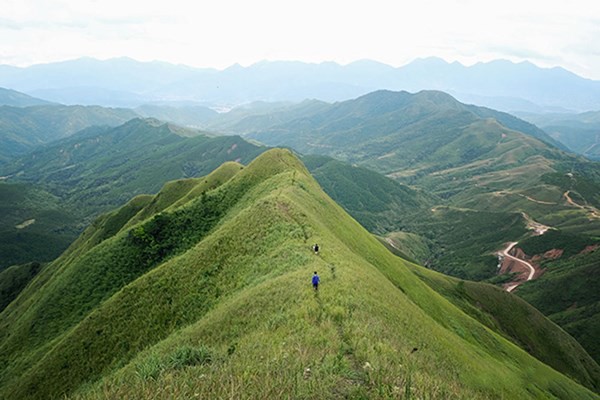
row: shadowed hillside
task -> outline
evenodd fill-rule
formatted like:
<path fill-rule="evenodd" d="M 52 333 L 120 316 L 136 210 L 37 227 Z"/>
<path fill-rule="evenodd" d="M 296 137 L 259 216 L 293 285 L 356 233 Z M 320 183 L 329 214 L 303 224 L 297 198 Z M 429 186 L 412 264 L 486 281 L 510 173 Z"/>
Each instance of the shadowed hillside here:
<path fill-rule="evenodd" d="M 109 126 L 116 126 L 138 116 L 133 111 L 125 109 L 116 109 L 91 106 L 38 105 L 29 107 L 0 106 L 0 165 L 16 157 L 21 156 L 39 146 L 71 135 L 85 128 L 96 125 Z"/>
<path fill-rule="evenodd" d="M 0 182 L 0 193 L 5 193 L 0 204 L 4 211 L 0 219 L 0 235 L 4 239 L 0 245 L 0 268 L 16 263 L 51 260 L 60 254 L 91 221 L 101 213 L 124 204 L 133 197 L 145 193 L 157 193 L 164 183 L 171 180 L 205 175 L 226 161 L 238 161 L 246 164 L 266 149 L 249 143 L 238 136 L 213 137 L 194 130 L 186 129 L 151 119 L 134 119 L 116 128 L 104 127 L 93 127 L 39 149 L 4 166 L 0 173 L 6 175 L 5 183 Z M 19 229 L 14 227 L 31 219 L 36 222 Z M 16 192 L 9 196 L 9 191 Z"/>
<path fill-rule="evenodd" d="M 157 396 L 171 398 L 279 398 L 287 396 L 298 398 L 394 398 L 399 396 L 445 398 L 598 398 L 575 380 L 597 392 L 600 369 L 574 340 L 541 317 L 530 329 L 544 325 L 557 336 L 555 354 L 576 353 L 574 359 L 563 363 L 545 360 L 574 380 L 545 365 L 511 342 L 525 332 L 502 333 L 496 325 L 487 327 L 442 296 L 411 272 L 415 268 L 392 254 L 326 196 L 299 160 L 286 150 L 270 150 L 245 167 L 229 163 L 202 179 L 169 184 L 155 197 L 139 197 L 91 227 L 64 255 L 41 271 L 15 301 L 0 314 L 0 396 L 16 399 L 57 398 L 124 398 Z M 309 286 L 312 271 L 320 272 L 322 280 L 318 293 Z M 318 257 L 310 250 L 313 243 L 322 245 Z"/>

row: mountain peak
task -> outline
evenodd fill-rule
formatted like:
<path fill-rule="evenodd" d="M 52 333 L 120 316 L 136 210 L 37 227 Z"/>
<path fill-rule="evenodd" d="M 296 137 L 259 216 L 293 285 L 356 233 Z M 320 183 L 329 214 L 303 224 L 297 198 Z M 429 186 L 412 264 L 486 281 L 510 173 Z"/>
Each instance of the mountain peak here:
<path fill-rule="evenodd" d="M 285 171 L 291 171 L 298 172 L 305 175 L 309 175 L 308 171 L 304 165 L 292 151 L 288 149 L 279 148 L 276 148 L 265 151 L 248 165 L 244 172 L 250 174 L 264 176 L 262 177 L 272 176 Z"/>

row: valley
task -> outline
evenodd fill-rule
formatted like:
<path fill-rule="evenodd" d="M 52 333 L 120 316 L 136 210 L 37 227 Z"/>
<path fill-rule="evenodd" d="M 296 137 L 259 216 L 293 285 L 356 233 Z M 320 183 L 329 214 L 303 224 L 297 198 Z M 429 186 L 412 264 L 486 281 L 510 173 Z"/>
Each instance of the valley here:
<path fill-rule="evenodd" d="M 293 371 L 308 369 L 319 377 L 321 390 L 335 390 L 353 397 L 408 388 L 406 379 L 420 380 L 416 392 L 424 396 L 444 394 L 481 398 L 505 393 L 524 394 L 508 380 L 489 385 L 471 375 L 464 384 L 437 370 L 423 375 L 424 360 L 414 363 L 418 378 L 389 363 L 389 356 L 366 345 L 376 339 L 350 322 L 350 317 L 372 322 L 384 336 L 391 325 L 413 332 L 401 345 L 393 335 L 382 346 L 388 348 L 436 348 L 438 362 L 448 363 L 452 356 L 406 324 L 426 325 L 460 349 L 464 341 L 487 352 L 504 351 L 535 369 L 546 364 L 569 377 L 557 390 L 585 397 L 591 394 L 571 386 L 571 378 L 596 393 L 600 371 L 594 337 L 597 331 L 596 300 L 560 303 L 562 308 L 548 308 L 540 293 L 573 277 L 565 266 L 581 258 L 581 271 L 594 271 L 600 225 L 597 215 L 600 172 L 596 164 L 560 150 L 544 132 L 507 114 L 464 104 L 441 92 L 415 93 L 379 91 L 344 103 L 307 102 L 252 114 L 252 109 L 198 117 L 217 132 L 225 129 L 227 136 L 148 118 L 134 118 L 118 126 L 91 126 L 39 146 L 25 155 L 13 154 L 0 168 L 3 179 L 0 188 L 11 194 L 0 251 L 3 260 L 0 325 L 0 361 L 8 364 L 0 373 L 0 394 L 16 398 L 41 398 L 72 395 L 76 398 L 96 398 L 103 392 L 117 398 L 161 387 L 169 376 L 202 371 L 209 383 L 203 387 L 178 383 L 173 397 L 196 393 L 222 393 L 218 386 L 232 369 L 257 368 L 250 338 L 272 336 L 260 323 L 241 335 L 226 328 L 245 303 L 263 306 L 266 318 L 293 338 L 297 346 L 313 348 L 304 335 L 307 329 L 323 340 L 352 351 L 307 353 L 300 365 L 289 364 L 283 353 L 271 354 L 285 373 L 277 380 L 287 393 L 314 393 L 314 388 L 297 382 Z M 412 322 L 395 315 L 385 318 L 371 297 L 358 297 L 377 318 L 356 314 L 357 297 L 344 296 L 357 283 L 346 272 L 352 271 L 370 286 L 389 287 L 385 295 L 396 300 Z M 296 280 L 305 268 L 324 270 L 324 291 L 331 282 L 342 285 L 310 307 Z M 527 298 L 581 342 L 582 346 L 527 304 L 506 292 Z M 156 298 L 160 286 L 159 307 L 142 314 L 133 312 L 134 304 Z M 284 316 L 260 295 L 263 291 L 295 310 Z M 43 203 L 30 203 L 31 193 L 53 209 L 51 224 L 37 210 Z M 583 289 L 564 290 L 565 299 L 596 290 L 596 281 L 589 281 Z M 314 261 L 303 252 L 310 242 L 324 243 L 318 259 Z M 125 330 L 125 315 L 132 315 L 143 338 L 134 332 L 113 336 Z M 301 304 L 268 282 L 272 279 L 292 287 Z M 199 345 L 191 336 L 205 337 L 215 325 L 224 333 Z M 362 365 L 384 366 L 375 385 Z M 263 388 L 253 387 L 254 396 L 277 393 L 275 387 Z M 92 347 L 91 365 L 84 367 L 80 360 Z M 263 144 L 291 146 L 295 151 L 270 149 Z M 450 368 L 466 376 L 467 364 Z M 417 357 L 393 353 L 405 363 Z M 32 252 L 34 242 L 51 252 Z M 317 357 L 333 364 L 315 368 Z M 101 348 L 112 348 L 110 358 L 103 357 Z M 297 323 L 302 325 L 302 334 L 292 334 Z M 535 334 L 523 327 L 534 322 Z M 53 382 L 48 387 L 38 387 L 40 381 Z M 465 334 L 467 325 L 478 337 Z M 269 346 L 281 339 L 276 332 Z M 50 378 L 61 369 L 62 379 Z M 180 367 L 171 361 L 183 356 Z M 534 385 L 544 389 L 544 378 Z M 489 368 L 488 359 L 477 368 Z M 307 312 L 321 315 L 315 321 Z M 393 374 L 406 377 L 394 382 Z"/>
<path fill-rule="evenodd" d="M 460 1 L 392 2 L 254 1 L 161 2 L 9 0 L 0 14 L 0 400 L 286 400 L 600 400 L 600 41 L 600 7 L 591 2 Z"/>
<path fill-rule="evenodd" d="M 334 392 L 350 397 L 391 397 L 397 388 L 422 396 L 495 397 L 504 394 L 524 398 L 557 392 L 566 397 L 595 398 L 600 368 L 576 342 L 530 306 L 498 288 L 450 278 L 395 257 L 330 199 L 290 150 L 267 150 L 246 167 L 228 162 L 204 178 L 171 183 L 155 196 L 139 197 L 92 226 L 61 257 L 41 270 L 34 280 L 0 316 L 3 335 L 0 350 L 2 361 L 11 360 L 0 376 L 0 392 L 4 397 L 32 399 L 65 396 L 81 398 L 120 397 L 158 392 L 177 397 L 241 394 L 243 370 L 254 371 L 244 378 L 244 396 L 267 397 L 283 393 L 319 398 Z M 508 309 L 544 333 L 541 337 L 529 336 L 514 325 L 503 322 Z M 324 279 L 317 294 L 301 282 L 316 269 Z M 500 299 L 493 308 L 479 309 L 468 304 L 487 304 L 489 296 Z M 309 243 L 323 243 L 319 256 L 311 254 Z M 271 374 L 273 364 L 279 373 Z"/>

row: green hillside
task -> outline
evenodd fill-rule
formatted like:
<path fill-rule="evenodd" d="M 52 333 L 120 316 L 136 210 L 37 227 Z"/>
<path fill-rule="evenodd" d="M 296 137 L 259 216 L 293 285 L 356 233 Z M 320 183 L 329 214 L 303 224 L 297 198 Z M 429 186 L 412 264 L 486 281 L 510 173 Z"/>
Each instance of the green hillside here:
<path fill-rule="evenodd" d="M 0 311 L 5 309 L 29 283 L 41 269 L 42 265 L 38 263 L 27 263 L 29 264 L 18 265 L 14 265 L 4 270 L 0 271 Z"/>
<path fill-rule="evenodd" d="M 541 127 L 552 137 L 573 151 L 594 160 L 600 160 L 600 111 L 592 111 L 578 114 L 523 114 L 521 117 Z"/>
<path fill-rule="evenodd" d="M 80 230 L 77 219 L 61 202 L 59 198 L 37 187 L 26 184 L 13 184 L 0 182 L 0 271 L 9 266 L 34 261 L 50 261 L 59 256 L 79 234 Z"/>
<path fill-rule="evenodd" d="M 486 325 L 440 294 L 412 271 L 425 271 L 396 257 L 325 195 L 301 163 L 287 150 L 270 150 L 245 167 L 229 163 L 202 179 L 169 184 L 155 197 L 139 197 L 93 226 L 60 258 L 43 269 L 17 299 L 0 314 L 0 397 L 13 399 L 80 398 L 332 398 L 535 398 L 598 398 L 600 367 L 567 335 L 538 314 L 527 329 L 549 329 L 554 360 L 542 349 L 531 352 L 554 367 L 545 365 L 512 342 L 528 337 L 536 348 L 539 338 L 503 325 L 504 318 Z M 533 310 L 511 295 L 490 287 L 510 308 Z M 317 293 L 308 282 L 315 269 L 323 278 Z M 322 244 L 318 257 L 311 252 L 312 243 Z M 511 312 L 498 301 L 495 309 Z M 489 319 L 493 321 L 497 312 L 492 308 Z"/>
<path fill-rule="evenodd" d="M 205 175 L 226 161 L 248 162 L 265 150 L 236 136 L 220 137 L 209 137 L 197 131 L 185 129 L 150 119 L 135 119 L 116 128 L 100 127 L 91 128 L 42 148 L 5 166 L 0 173 L 10 177 L 4 181 L 16 184 L 0 184 L 4 212 L 0 219 L 0 234 L 3 240 L 0 244 L 0 266 L 36 261 L 49 261 L 58 256 L 93 219 L 101 213 L 121 205 L 133 197 L 141 194 L 158 192 L 164 183 L 170 180 Z M 14 226 L 35 218 L 36 224 L 17 230 Z M 7 194 L 10 187 L 14 192 L 21 187 L 19 196 Z"/>
<path fill-rule="evenodd" d="M 525 212 L 534 218 L 539 217 L 568 229 L 569 219 L 586 219 L 588 213 L 562 200 L 563 191 L 542 177 L 549 174 L 567 174 L 577 165 L 587 163 L 583 159 L 561 151 L 557 142 L 534 125 L 510 115 L 485 108 L 462 104 L 443 92 L 425 91 L 417 93 L 379 91 L 351 100 L 332 104 L 313 102 L 239 118 L 234 114 L 228 126 L 226 114 L 221 116 L 221 125 L 230 132 L 236 132 L 273 146 L 289 146 L 302 153 L 327 155 L 340 160 L 366 167 L 387 175 L 401 182 L 427 190 L 448 201 L 447 205 L 484 211 L 507 212 Z M 596 192 L 600 192 L 600 178 L 576 174 L 575 178 L 593 180 Z M 584 229 L 589 233 L 600 229 L 600 223 L 598 219 Z M 600 170 L 596 163 L 585 172 Z M 568 219 L 561 216 L 566 212 L 570 214 Z M 587 202 L 591 201 L 580 193 Z"/>
<path fill-rule="evenodd" d="M 372 233 L 382 234 L 399 229 L 415 219 L 422 219 L 423 215 L 428 213 L 431 206 L 438 203 L 440 199 L 397 182 L 371 170 L 364 168 L 350 165 L 325 156 L 313 156 L 301 157 L 304 163 L 326 193 L 339 204 L 363 226 Z"/>
<path fill-rule="evenodd" d="M 64 140 L 38 150 L 12 163 L 4 169 L 6 175 L 14 175 L 17 180 L 42 185 L 58 196 L 67 198 L 79 207 L 110 208 L 120 205 L 136 195 L 144 193 L 156 193 L 166 181 L 187 177 L 201 176 L 213 170 L 225 161 L 234 160 L 247 163 L 263 150 L 235 136 L 221 137 L 211 137 L 197 131 L 185 129 L 153 119 L 134 119 L 116 128 L 90 128 Z"/>
<path fill-rule="evenodd" d="M 542 276 L 521 286 L 516 293 L 540 310 L 552 320 L 576 338 L 596 361 L 600 361 L 600 347 L 597 340 L 600 327 L 600 252 L 597 248 L 600 244 L 600 238 L 587 237 L 578 235 L 567 234 L 559 231 L 554 231 L 542 236 L 530 239 L 518 244 L 528 256 L 542 255 L 549 250 L 558 249 L 563 251 L 559 259 L 541 259 L 541 265 L 545 271 Z"/>
<path fill-rule="evenodd" d="M 94 106 L 39 105 L 27 107 L 0 106 L 0 166 L 15 157 L 23 155 L 40 145 L 59 139 L 67 137 L 85 128 L 96 125 L 109 126 L 116 126 L 139 116 L 129 109 L 117 109 Z"/>
<path fill-rule="evenodd" d="M 17 91 L 0 87 L 0 106 L 4 105 L 8 106 L 19 107 L 24 107 L 40 105 L 46 105 L 51 104 L 50 102 L 37 98 L 28 95 Z"/>
<path fill-rule="evenodd" d="M 430 258 L 418 260 L 445 272 L 476 279 L 488 278 L 494 274 L 495 252 L 506 242 L 520 239 L 526 232 L 523 220 L 516 225 L 520 213 L 537 222 L 574 233 L 600 235 L 600 165 L 560 150 L 554 140 L 534 125 L 505 113 L 461 103 L 443 92 L 425 91 L 417 93 L 379 91 L 351 100 L 332 104 L 313 102 L 257 112 L 253 115 L 234 113 L 228 121 L 227 114 L 220 115 L 220 125 L 230 132 L 236 132 L 269 144 L 289 146 L 302 153 L 325 155 L 379 172 L 422 193 L 433 194 L 430 204 L 449 207 L 454 211 L 435 214 L 423 210 L 413 222 L 408 212 L 389 206 L 384 218 L 382 206 L 376 215 L 371 210 L 378 202 L 374 194 L 368 202 L 356 200 L 370 196 L 354 182 L 349 182 L 330 168 L 319 172 L 313 171 L 325 190 L 366 227 L 379 234 L 398 232 L 411 233 L 431 238 L 431 231 L 439 232 Z M 468 232 L 471 241 L 460 243 L 462 235 L 453 232 L 454 226 Z M 486 237 L 477 233 L 492 232 L 493 242 L 485 242 Z M 441 262 L 441 248 L 450 258 Z M 391 204 L 390 196 L 382 196 L 381 201 Z M 570 204 L 566 194 L 574 201 Z"/>

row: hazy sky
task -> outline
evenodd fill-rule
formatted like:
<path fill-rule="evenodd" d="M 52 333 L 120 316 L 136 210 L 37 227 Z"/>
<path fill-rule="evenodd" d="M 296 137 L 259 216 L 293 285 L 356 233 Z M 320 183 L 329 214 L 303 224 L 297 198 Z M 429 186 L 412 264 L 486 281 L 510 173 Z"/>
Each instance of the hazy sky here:
<path fill-rule="evenodd" d="M 600 79 L 600 3 L 596 0 L 533 0 L 474 1 L 468 0 L 329 1 L 325 0 L 220 0 L 216 1 L 166 0 L 158 1 L 94 0 L 0 0 L 0 64 L 26 65 L 89 56 L 103 59 L 125 55 L 143 61 L 160 60 L 194 66 L 223 68 L 235 63 L 246 65 L 262 60 L 298 60 L 310 62 L 335 61 L 343 64 L 362 59 L 372 59 L 396 66 L 402 65 L 418 57 L 436 56 L 466 64 L 500 58 L 516 61 L 529 60 L 540 66 L 562 66 L 587 78 Z"/>

